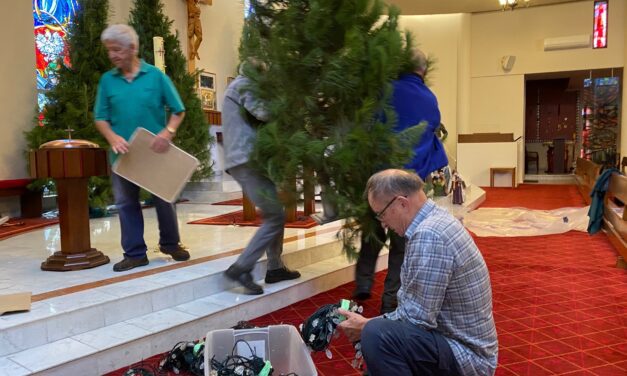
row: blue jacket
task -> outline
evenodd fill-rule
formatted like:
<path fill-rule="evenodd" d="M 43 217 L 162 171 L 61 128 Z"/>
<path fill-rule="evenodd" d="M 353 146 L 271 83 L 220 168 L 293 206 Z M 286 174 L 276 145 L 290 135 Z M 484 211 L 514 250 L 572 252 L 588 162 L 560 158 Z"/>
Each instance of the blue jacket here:
<path fill-rule="evenodd" d="M 439 126 L 441 117 L 436 97 L 426 85 L 421 77 L 416 74 L 405 74 L 393 83 L 393 89 L 392 103 L 397 115 L 396 131 L 401 131 L 412 126 L 418 125 L 421 121 L 426 121 L 428 125 L 418 144 L 414 149 L 415 155 L 412 161 L 404 167 L 415 170 L 418 175 L 424 180 L 428 174 L 447 165 L 448 161 L 443 145 L 434 132 Z"/>
<path fill-rule="evenodd" d="M 588 214 L 589 218 L 589 222 L 587 230 L 589 234 L 594 234 L 601 230 L 603 224 L 604 204 L 604 198 L 609 185 L 609 181 L 612 173 L 620 173 L 620 171 L 614 168 L 610 168 L 603 171 L 597 179 L 593 188 L 590 194 L 592 198 L 590 208 Z"/>

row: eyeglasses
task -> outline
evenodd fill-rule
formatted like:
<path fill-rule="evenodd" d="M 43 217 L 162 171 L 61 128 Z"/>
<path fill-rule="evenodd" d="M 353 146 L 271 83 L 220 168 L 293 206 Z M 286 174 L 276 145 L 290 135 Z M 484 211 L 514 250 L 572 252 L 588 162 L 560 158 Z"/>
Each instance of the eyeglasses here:
<path fill-rule="evenodd" d="M 380 212 L 376 213 L 375 214 L 375 218 L 381 222 L 386 211 L 399 197 L 403 197 L 407 198 L 407 196 L 399 195 L 394 197 L 388 202 L 388 203 Z"/>

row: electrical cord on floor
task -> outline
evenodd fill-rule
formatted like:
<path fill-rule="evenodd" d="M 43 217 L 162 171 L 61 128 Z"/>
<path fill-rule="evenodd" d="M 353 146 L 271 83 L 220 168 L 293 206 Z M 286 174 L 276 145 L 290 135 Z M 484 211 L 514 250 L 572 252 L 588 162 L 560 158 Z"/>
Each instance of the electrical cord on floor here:
<path fill-rule="evenodd" d="M 338 313 L 339 308 L 352 312 L 363 313 L 363 307 L 352 301 L 343 299 L 340 303 L 323 305 L 319 308 L 308 318 L 300 326 L 300 333 L 306 345 L 313 351 L 325 351 L 327 358 L 332 359 L 332 353 L 328 348 L 333 338 L 336 338 L 339 334 L 336 329 L 339 324 L 346 318 Z M 354 368 L 361 368 L 363 361 L 360 341 L 353 343 L 355 350 L 355 357 L 352 363 Z"/>
<path fill-rule="evenodd" d="M 197 376 L 204 376 L 204 356 L 203 352 L 204 346 L 204 341 L 192 342 L 183 341 L 176 344 L 161 360 L 159 364 L 159 371 L 172 371 L 178 375 L 181 371 L 187 371 Z M 147 376 L 145 375 L 138 375 L 141 376 Z"/>
<path fill-rule="evenodd" d="M 263 358 L 257 356 L 255 351 L 246 340 L 239 340 L 235 342 L 232 350 L 231 355 L 227 356 L 224 361 L 221 362 L 215 359 L 215 354 L 212 358 L 210 362 L 211 367 L 210 376 L 255 376 L 260 375 L 265 371 L 264 375 L 272 375 L 272 369 L 270 363 L 263 360 Z M 238 343 L 245 343 L 248 347 L 252 357 L 247 357 L 235 354 Z"/>

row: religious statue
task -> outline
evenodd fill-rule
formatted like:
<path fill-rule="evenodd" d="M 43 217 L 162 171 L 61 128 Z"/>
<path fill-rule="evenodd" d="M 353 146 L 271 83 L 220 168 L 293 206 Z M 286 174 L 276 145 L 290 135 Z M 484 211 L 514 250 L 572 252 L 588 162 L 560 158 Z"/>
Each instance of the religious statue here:
<path fill-rule="evenodd" d="M 199 59 L 198 49 L 202 41 L 202 28 L 200 16 L 201 14 L 201 10 L 199 4 L 200 0 L 187 0 L 188 24 L 188 36 L 189 60 L 192 61 L 195 59 Z"/>

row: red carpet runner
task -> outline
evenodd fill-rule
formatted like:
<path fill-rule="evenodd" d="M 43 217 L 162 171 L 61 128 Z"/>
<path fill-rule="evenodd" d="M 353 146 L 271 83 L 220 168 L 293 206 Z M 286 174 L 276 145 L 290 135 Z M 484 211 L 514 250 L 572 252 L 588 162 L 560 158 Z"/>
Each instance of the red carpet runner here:
<path fill-rule="evenodd" d="M 256 219 L 252 221 L 244 220 L 244 215 L 243 210 L 229 213 L 221 215 L 188 222 L 188 224 L 215 225 L 226 225 L 249 226 L 260 226 L 262 223 L 262 215 L 258 210 Z M 307 215 L 306 217 L 302 211 L 297 211 L 296 216 L 296 221 L 285 223 L 285 228 L 291 228 L 308 229 L 317 226 L 317 223 Z"/>
<path fill-rule="evenodd" d="M 578 232 L 570 232 L 565 234 L 535 237 L 513 238 L 475 238 L 490 269 L 494 299 L 494 312 L 499 338 L 499 366 L 495 375 L 503 376 L 580 375 L 627 376 L 627 272 L 614 268 L 616 253 L 603 233 L 593 236 Z M 517 189 L 497 188 L 487 189 L 487 200 L 483 206 L 520 207 L 547 209 L 568 206 L 584 206 L 575 186 L 523 185 Z M 354 285 L 350 283 L 253 320 L 258 326 L 281 323 L 300 324 L 319 306 L 346 298 L 350 298 Z M 331 343 L 332 359 L 327 359 L 322 353 L 313 355 L 320 376 L 361 375 L 349 365 L 354 355 L 352 347 L 342 335 Z M 364 303 L 365 316 L 377 315 L 385 272 L 377 274 L 372 298 Z M 122 370 L 110 375 L 122 375 Z M 159 356 L 150 359 L 155 363 Z"/>

